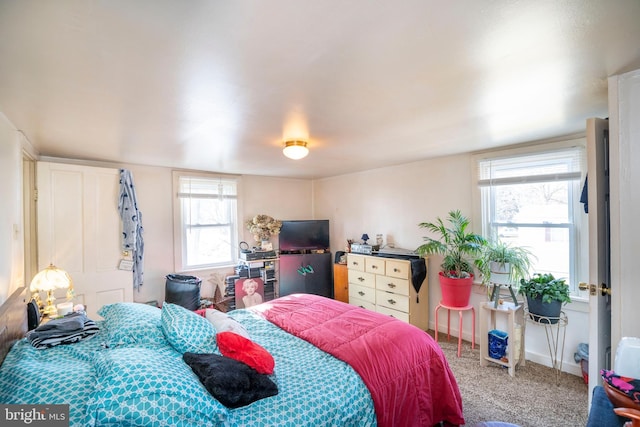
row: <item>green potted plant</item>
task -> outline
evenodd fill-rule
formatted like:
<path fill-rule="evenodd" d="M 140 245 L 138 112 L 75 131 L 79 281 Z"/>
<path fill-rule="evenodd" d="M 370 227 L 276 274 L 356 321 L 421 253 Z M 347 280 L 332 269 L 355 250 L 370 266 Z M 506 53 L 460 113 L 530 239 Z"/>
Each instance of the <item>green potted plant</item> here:
<path fill-rule="evenodd" d="M 542 323 L 554 324 L 558 322 L 561 312 L 562 305 L 571 302 L 570 294 L 570 290 L 564 278 L 555 278 L 552 274 L 548 273 L 543 274 L 535 273 L 532 277 L 527 280 L 523 279 L 520 282 L 519 293 L 526 296 L 528 308 L 531 318 L 535 321 Z"/>
<path fill-rule="evenodd" d="M 473 233 L 467 230 L 470 222 L 459 210 L 449 211 L 447 219 L 449 226 L 447 227 L 442 219 L 438 217 L 435 222 L 423 222 L 418 225 L 436 234 L 438 238 L 424 237 L 425 243 L 417 248 L 416 252 L 422 255 L 429 255 L 438 254 L 443 256 L 439 277 L 442 293 L 442 304 L 452 307 L 463 307 L 468 305 L 473 284 L 475 257 L 479 254 L 486 241 L 481 235 Z"/>
<path fill-rule="evenodd" d="M 531 261 L 534 257 L 530 251 L 523 247 L 513 246 L 499 239 L 489 240 L 482 250 L 480 256 L 476 259 L 475 264 L 478 270 L 482 275 L 482 282 L 485 284 L 492 283 L 502 285 L 508 285 L 517 284 L 523 279 L 528 279 L 530 275 Z"/>

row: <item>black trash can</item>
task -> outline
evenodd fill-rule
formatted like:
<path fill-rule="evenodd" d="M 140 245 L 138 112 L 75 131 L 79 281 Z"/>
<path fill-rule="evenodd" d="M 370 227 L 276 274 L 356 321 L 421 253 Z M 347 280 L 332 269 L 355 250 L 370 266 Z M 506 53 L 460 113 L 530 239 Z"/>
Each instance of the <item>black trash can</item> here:
<path fill-rule="evenodd" d="M 179 305 L 189 310 L 196 310 L 200 308 L 200 295 L 201 279 L 194 276 L 190 276 L 174 274 L 170 274 L 166 276 L 165 298 L 166 302 Z"/>

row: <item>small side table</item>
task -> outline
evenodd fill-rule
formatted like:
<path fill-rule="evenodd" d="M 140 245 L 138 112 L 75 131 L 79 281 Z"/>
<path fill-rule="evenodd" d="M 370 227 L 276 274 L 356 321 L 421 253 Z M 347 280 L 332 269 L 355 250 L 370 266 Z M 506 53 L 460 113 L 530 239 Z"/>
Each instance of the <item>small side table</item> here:
<path fill-rule="evenodd" d="M 525 310 L 525 317 L 528 322 L 544 326 L 548 344 L 548 347 L 552 364 L 552 368 L 556 371 L 556 383 L 559 384 L 559 379 L 562 368 L 563 357 L 566 334 L 566 327 L 568 323 L 568 316 L 563 312 L 561 312 L 559 317 L 549 317 L 530 314 L 527 308 Z M 560 347 L 560 352 L 558 353 L 559 345 Z"/>
<path fill-rule="evenodd" d="M 462 338 L 463 314 L 464 311 L 471 310 L 472 318 L 472 349 L 476 348 L 475 347 L 475 310 L 473 306 L 469 305 L 462 307 L 452 307 L 444 305 L 441 301 L 435 309 L 435 341 L 438 342 L 438 312 L 440 308 L 444 308 L 448 310 L 447 331 L 447 339 L 450 339 L 450 315 L 452 310 L 457 311 L 459 315 L 458 344 L 458 349 L 457 356 L 460 357 L 461 351 Z"/>
<path fill-rule="evenodd" d="M 481 341 L 480 345 L 481 349 L 480 354 L 480 365 L 484 367 L 491 362 L 508 368 L 509 376 L 515 376 L 515 370 L 516 366 L 525 366 L 524 349 L 525 326 L 523 310 L 523 303 L 517 304 L 506 302 L 495 307 L 493 301 L 481 303 L 480 316 L 480 337 Z M 495 329 L 496 325 L 496 319 L 498 315 L 503 315 L 507 316 L 507 330 L 509 341 L 507 348 L 506 360 L 499 359 L 495 359 L 489 356 L 488 349 L 488 333 L 490 329 Z M 520 346 L 517 356 L 514 350 L 516 340 L 516 336 L 515 332 L 517 322 L 521 327 Z"/>

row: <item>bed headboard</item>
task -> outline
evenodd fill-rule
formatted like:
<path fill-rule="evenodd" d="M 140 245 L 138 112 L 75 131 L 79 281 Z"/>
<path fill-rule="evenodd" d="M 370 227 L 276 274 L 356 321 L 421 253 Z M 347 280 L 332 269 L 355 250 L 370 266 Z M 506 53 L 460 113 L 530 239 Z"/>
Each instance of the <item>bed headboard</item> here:
<path fill-rule="evenodd" d="M 27 331 L 27 297 L 28 299 L 27 287 L 23 287 L 16 290 L 5 302 L 0 308 L 0 365 L 14 342 L 23 337 Z"/>

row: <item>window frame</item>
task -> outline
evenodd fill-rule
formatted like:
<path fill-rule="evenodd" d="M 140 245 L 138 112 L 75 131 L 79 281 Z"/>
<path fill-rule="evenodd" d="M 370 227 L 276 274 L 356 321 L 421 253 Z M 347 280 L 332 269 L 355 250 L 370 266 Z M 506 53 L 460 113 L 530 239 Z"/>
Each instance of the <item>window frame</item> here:
<path fill-rule="evenodd" d="M 496 200 L 486 200 L 490 197 L 488 188 L 483 191 L 483 187 L 480 182 L 480 162 L 496 159 L 511 159 L 572 149 L 579 150 L 578 154 L 580 165 L 580 178 L 569 186 L 569 223 L 544 224 L 548 228 L 567 229 L 570 241 L 569 256 L 569 266 L 570 278 L 568 282 L 573 300 L 588 300 L 588 294 L 584 291 L 580 291 L 578 286 L 581 277 L 588 277 L 588 219 L 580 202 L 581 191 L 584 184 L 587 169 L 586 160 L 586 139 L 582 137 L 566 140 L 501 150 L 494 150 L 476 154 L 472 156 L 472 171 L 473 193 L 474 221 L 481 226 L 482 234 L 490 237 L 492 230 L 488 204 L 494 205 Z M 535 223 L 525 225 L 538 226 L 543 226 Z M 493 226 L 497 226 L 503 223 L 494 223 Z M 560 183 L 568 180 L 559 180 Z"/>
<path fill-rule="evenodd" d="M 172 173 L 172 188 L 174 251 L 174 268 L 176 272 L 181 272 L 207 270 L 231 266 L 236 265 L 238 261 L 239 232 L 241 223 L 240 208 L 241 176 L 202 172 L 184 171 L 174 170 Z M 229 218 L 231 220 L 230 227 L 229 260 L 212 263 L 190 265 L 187 261 L 187 252 L 186 229 L 193 226 L 186 223 L 183 217 L 182 204 L 180 194 L 180 182 L 182 178 L 192 178 L 210 180 L 214 183 L 227 182 L 231 182 L 235 183 L 235 195 L 229 195 L 225 194 L 224 197 L 235 201 L 234 206 L 231 207 L 232 211 Z M 198 228 L 207 227 L 202 225 L 197 225 Z M 203 197 L 203 199 L 212 197 L 209 194 L 208 197 Z"/>

